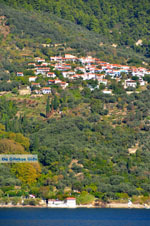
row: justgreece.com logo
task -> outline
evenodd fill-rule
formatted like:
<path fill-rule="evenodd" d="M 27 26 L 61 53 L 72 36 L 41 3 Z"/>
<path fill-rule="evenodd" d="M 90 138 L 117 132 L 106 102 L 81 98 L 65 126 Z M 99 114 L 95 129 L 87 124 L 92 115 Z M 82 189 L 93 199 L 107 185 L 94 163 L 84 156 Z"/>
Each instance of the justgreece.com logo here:
<path fill-rule="evenodd" d="M 11 155 L 13 154 L 8 154 L 6 155 L 0 155 L 0 163 L 27 163 L 27 162 L 29 163 L 38 162 L 38 156 L 36 155 L 31 155 L 17 154 Z"/>

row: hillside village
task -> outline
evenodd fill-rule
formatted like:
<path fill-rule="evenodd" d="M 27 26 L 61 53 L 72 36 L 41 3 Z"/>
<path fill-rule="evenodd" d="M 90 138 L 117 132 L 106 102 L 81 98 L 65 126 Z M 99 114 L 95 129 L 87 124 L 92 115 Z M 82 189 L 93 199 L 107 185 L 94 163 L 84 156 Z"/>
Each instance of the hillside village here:
<path fill-rule="evenodd" d="M 50 57 L 49 63 L 43 59 L 39 57 L 35 57 L 34 62 L 28 62 L 28 70 L 33 72 L 32 76 L 28 76 L 28 80 L 30 85 L 25 93 L 26 94 L 32 94 L 30 93 L 39 94 L 51 94 L 51 87 L 60 87 L 65 90 L 73 80 L 93 80 L 97 82 L 93 86 L 88 83 L 88 87 L 91 91 L 99 87 L 100 84 L 103 84 L 103 93 L 108 94 L 112 94 L 112 90 L 109 87 L 109 80 L 112 79 L 117 80 L 115 81 L 120 82 L 127 91 L 132 91 L 140 86 L 145 86 L 147 83 L 143 77 L 150 74 L 150 70 L 143 67 L 132 67 L 125 65 L 112 64 L 107 62 L 102 61 L 97 58 L 93 58 L 92 56 L 82 57 L 79 58 L 73 55 L 67 54 L 66 53 L 64 57 L 60 56 L 56 56 Z M 24 72 L 17 72 L 17 77 L 24 77 Z M 42 83 L 40 81 L 42 77 Z"/>
<path fill-rule="evenodd" d="M 72 208 L 88 205 L 93 206 L 112 207 L 118 205 L 118 202 L 123 202 L 125 208 L 131 207 L 139 208 L 135 203 L 141 203 L 140 208 L 146 208 L 150 206 L 149 185 L 149 180 L 150 154 L 149 150 L 150 113 L 150 105 L 149 101 L 150 95 L 150 71 L 146 68 L 108 63 L 91 56 L 79 57 L 69 54 L 62 56 L 55 56 L 48 58 L 40 57 L 28 58 L 22 66 L 22 70 L 10 72 L 10 77 L 5 84 L 12 84 L 16 82 L 14 87 L 9 94 L 7 89 L 6 94 L 1 97 L 0 149 L 6 154 L 8 150 L 20 152 L 24 151 L 38 154 L 39 162 L 37 166 L 30 165 L 31 169 L 25 166 L 23 169 L 16 166 L 15 171 L 19 182 L 14 180 L 14 185 L 10 186 L 12 182 L 7 182 L 7 173 L 6 176 L 6 183 L 4 178 L 0 201 L 1 206 L 10 205 L 36 206 Z M 0 170 L 2 176 L 5 177 L 5 173 Z M 2 170 L 6 170 L 5 166 L 1 166 Z M 128 201 L 132 201 L 133 205 Z"/>
<path fill-rule="evenodd" d="M 111 1 L 107 0 L 97 1 L 67 1 L 37 0 L 23 1 L 2 0 L 0 14 L 0 26 L 1 30 L 0 41 L 1 46 L 0 53 L 0 154 L 36 154 L 39 162 L 19 164 L 0 164 L 0 207 L 50 207 L 54 208 L 97 207 L 128 208 L 150 208 L 150 60 L 150 41 L 149 37 L 150 31 L 150 15 L 149 11 L 150 5 L 148 0 L 138 1 Z"/>

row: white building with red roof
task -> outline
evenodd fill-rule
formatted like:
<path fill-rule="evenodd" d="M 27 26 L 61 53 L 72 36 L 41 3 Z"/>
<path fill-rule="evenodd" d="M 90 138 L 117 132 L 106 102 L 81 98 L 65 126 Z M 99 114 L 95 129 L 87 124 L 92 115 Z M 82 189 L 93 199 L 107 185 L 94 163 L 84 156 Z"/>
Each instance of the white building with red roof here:
<path fill-rule="evenodd" d="M 35 72 L 36 75 L 40 74 L 44 75 L 48 73 L 50 70 L 50 68 L 48 67 L 38 67 L 40 68 L 36 68 L 36 74 Z"/>
<path fill-rule="evenodd" d="M 83 57 L 79 58 L 79 61 L 83 64 L 88 64 L 95 63 L 96 59 L 91 56 L 86 56 L 88 57 Z"/>
<path fill-rule="evenodd" d="M 60 84 L 61 88 L 64 89 L 68 86 L 68 83 L 62 81 Z"/>
<path fill-rule="evenodd" d="M 51 92 L 51 88 L 49 87 L 44 87 L 41 89 L 41 93 L 44 94 L 50 94 Z"/>
<path fill-rule="evenodd" d="M 65 199 L 65 204 L 68 206 L 66 207 L 75 208 L 76 206 L 76 198 L 72 197 L 69 197 Z"/>
<path fill-rule="evenodd" d="M 124 89 L 125 88 L 131 87 L 136 88 L 137 84 L 138 83 L 134 80 L 126 80 L 125 83 Z"/>
<path fill-rule="evenodd" d="M 66 61 L 73 61 L 73 62 L 77 60 L 78 58 L 76 56 L 69 54 L 65 54 L 65 57 L 64 57 Z"/>
<path fill-rule="evenodd" d="M 24 76 L 23 72 L 17 72 L 17 76 L 22 77 Z"/>

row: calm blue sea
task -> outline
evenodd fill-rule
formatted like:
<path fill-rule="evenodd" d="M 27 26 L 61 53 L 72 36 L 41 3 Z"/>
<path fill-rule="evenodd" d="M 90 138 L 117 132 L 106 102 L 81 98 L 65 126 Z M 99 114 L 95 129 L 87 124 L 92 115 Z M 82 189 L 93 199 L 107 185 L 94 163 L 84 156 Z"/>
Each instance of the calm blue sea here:
<path fill-rule="evenodd" d="M 43 209 L 37 208 L 0 208 L 0 226 L 150 226 L 150 210 L 142 209 L 85 209 L 57 209 L 41 208 Z"/>

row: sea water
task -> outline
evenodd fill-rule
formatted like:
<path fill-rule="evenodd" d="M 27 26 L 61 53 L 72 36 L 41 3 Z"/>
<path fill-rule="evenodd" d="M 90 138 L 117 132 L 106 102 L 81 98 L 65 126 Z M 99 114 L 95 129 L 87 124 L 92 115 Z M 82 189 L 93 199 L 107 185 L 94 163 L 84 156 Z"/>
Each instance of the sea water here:
<path fill-rule="evenodd" d="M 100 208 L 90 209 L 86 208 L 68 209 L 62 209 L 40 208 L 0 208 L 0 226 L 150 226 L 150 209 L 114 209 Z"/>

